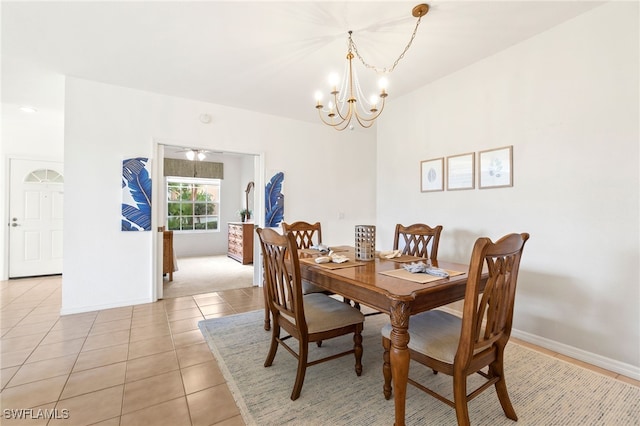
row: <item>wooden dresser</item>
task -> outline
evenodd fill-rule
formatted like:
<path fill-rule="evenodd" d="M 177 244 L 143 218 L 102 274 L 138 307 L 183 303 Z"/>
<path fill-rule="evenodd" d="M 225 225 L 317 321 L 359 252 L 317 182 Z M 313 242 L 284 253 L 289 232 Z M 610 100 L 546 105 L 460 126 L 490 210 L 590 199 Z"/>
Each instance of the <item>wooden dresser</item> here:
<path fill-rule="evenodd" d="M 249 264 L 253 263 L 253 259 L 254 223 L 230 222 L 228 225 L 228 256 L 238 261 L 243 264 Z"/>

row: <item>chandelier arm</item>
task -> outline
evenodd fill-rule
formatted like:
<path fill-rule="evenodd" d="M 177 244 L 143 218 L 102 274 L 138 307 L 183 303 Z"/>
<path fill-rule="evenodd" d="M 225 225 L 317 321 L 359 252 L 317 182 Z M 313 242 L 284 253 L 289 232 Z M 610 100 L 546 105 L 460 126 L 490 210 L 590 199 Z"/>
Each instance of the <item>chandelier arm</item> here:
<path fill-rule="evenodd" d="M 374 122 L 380 115 L 384 109 L 385 104 L 383 99 L 380 109 L 379 109 L 370 117 L 366 117 L 362 116 L 356 112 L 356 116 L 358 120 L 358 122 L 362 124 L 362 121 L 367 122 Z"/>
<path fill-rule="evenodd" d="M 353 116 L 348 116 L 347 119 L 342 120 L 338 123 L 332 123 L 334 124 L 328 123 L 328 124 L 338 131 L 342 131 L 346 129 L 349 125 L 351 122 Z"/>
<path fill-rule="evenodd" d="M 351 106 L 350 104 L 346 105 L 348 106 L 348 108 L 345 114 L 343 116 L 343 112 L 342 112 L 340 107 L 337 106 L 340 104 L 336 103 L 336 105 L 335 110 L 337 114 L 343 121 L 346 120 L 352 115 Z M 344 107 L 344 103 L 340 106 Z"/>
<path fill-rule="evenodd" d="M 349 127 L 351 120 L 349 120 L 344 124 L 345 125 L 339 128 L 340 127 L 334 127 L 336 130 L 341 131 L 342 131 Z"/>
<path fill-rule="evenodd" d="M 338 110 L 337 109 L 338 113 L 339 118 L 340 116 L 341 122 L 346 120 L 352 115 L 350 111 L 348 111 L 343 117 L 342 113 L 338 112 L 340 111 Z"/>
<path fill-rule="evenodd" d="M 322 114 L 322 111 L 319 110 L 319 117 L 324 124 L 334 127 L 341 125 L 345 120 L 344 119 L 337 123 L 334 123 L 330 121 L 325 120 L 325 119 Z"/>
<path fill-rule="evenodd" d="M 372 127 L 375 122 L 376 121 L 364 119 L 358 115 L 356 115 L 356 118 L 361 127 L 365 128 L 369 128 Z"/>
<path fill-rule="evenodd" d="M 374 116 L 367 118 L 356 114 L 356 118 L 359 123 L 364 127 L 370 127 L 375 121 L 379 116 L 382 110 L 378 111 Z M 367 125 L 363 124 L 367 122 Z"/>
<path fill-rule="evenodd" d="M 342 119 L 338 122 L 333 122 L 333 116 L 331 121 L 326 120 L 323 116 L 321 108 L 318 108 L 319 116 L 321 120 L 324 124 L 328 125 L 340 131 L 346 129 L 349 125 L 353 116 L 351 111 L 343 117 L 340 113 L 338 116 Z M 334 116 L 335 118 L 335 113 Z"/>

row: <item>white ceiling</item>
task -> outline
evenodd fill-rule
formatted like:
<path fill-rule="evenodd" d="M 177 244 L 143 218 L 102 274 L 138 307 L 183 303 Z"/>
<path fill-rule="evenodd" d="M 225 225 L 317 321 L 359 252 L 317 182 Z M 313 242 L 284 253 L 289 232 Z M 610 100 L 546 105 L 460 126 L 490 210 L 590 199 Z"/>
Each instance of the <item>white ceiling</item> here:
<path fill-rule="evenodd" d="M 361 55 L 370 63 L 380 67 L 391 66 L 408 41 L 417 20 L 410 13 L 418 1 L 351 1 L 253 1 L 200 1 L 194 2 L 142 1 L 97 2 L 91 1 L 52 2 L 2 1 L 2 103 L 27 104 L 44 109 L 63 109 L 63 74 L 102 82 L 310 121 L 318 120 L 313 97 L 316 90 L 326 90 L 326 78 L 330 71 L 342 71 L 345 62 L 347 31 L 352 30 Z M 440 1 L 429 2 L 431 9 L 423 19 L 412 47 L 389 78 L 389 101 L 572 18 L 602 3 L 581 1 Z M 359 71 L 365 93 L 374 85 L 375 75 L 361 67 Z"/>

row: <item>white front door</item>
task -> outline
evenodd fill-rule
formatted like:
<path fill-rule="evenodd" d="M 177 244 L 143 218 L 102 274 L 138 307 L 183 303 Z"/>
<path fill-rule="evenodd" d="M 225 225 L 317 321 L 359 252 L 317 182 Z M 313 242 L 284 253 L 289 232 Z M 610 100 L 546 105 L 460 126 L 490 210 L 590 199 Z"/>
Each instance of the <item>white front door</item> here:
<path fill-rule="evenodd" d="M 63 218 L 63 163 L 12 159 L 10 163 L 9 238 L 9 278 L 58 274 L 62 274 L 63 248 L 62 240 Z"/>

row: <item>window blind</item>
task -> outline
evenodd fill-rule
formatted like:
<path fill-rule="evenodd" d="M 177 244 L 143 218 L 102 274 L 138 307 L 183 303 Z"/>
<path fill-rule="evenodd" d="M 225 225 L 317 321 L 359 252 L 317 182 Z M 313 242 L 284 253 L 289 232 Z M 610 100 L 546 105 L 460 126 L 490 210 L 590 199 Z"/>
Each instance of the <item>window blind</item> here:
<path fill-rule="evenodd" d="M 215 179 L 223 179 L 224 163 L 200 161 L 193 161 L 177 159 L 165 158 L 164 161 L 164 176 L 189 177 L 193 177 Z"/>

